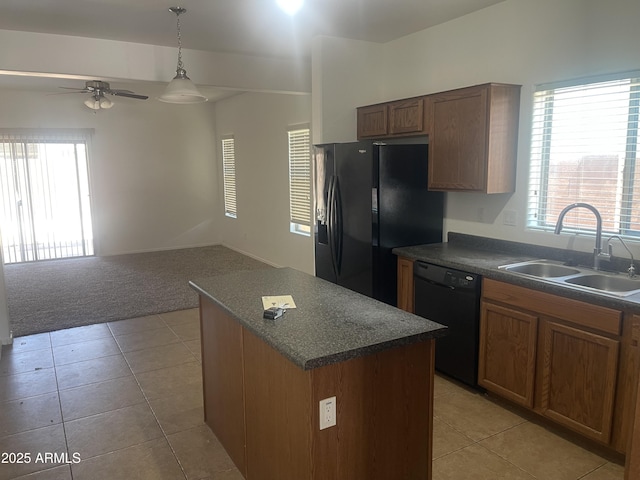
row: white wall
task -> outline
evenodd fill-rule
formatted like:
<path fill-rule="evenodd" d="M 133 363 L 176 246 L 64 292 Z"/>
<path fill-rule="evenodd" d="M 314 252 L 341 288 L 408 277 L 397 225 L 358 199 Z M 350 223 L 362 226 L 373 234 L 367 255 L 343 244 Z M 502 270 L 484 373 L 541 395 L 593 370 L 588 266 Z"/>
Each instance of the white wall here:
<path fill-rule="evenodd" d="M 485 195 L 469 193 L 447 193 L 445 230 L 566 248 L 570 237 L 528 232 L 524 228 L 533 89 L 536 84 L 602 73 L 640 69 L 640 30 L 636 27 L 640 14 L 640 2 L 625 0 L 602 2 L 591 0 L 508 0 L 496 5 L 455 20 L 382 45 L 336 39 L 318 39 L 314 52 L 322 52 L 322 62 L 313 61 L 312 86 L 314 106 L 322 105 L 324 115 L 317 121 L 314 111 L 314 142 L 355 141 L 355 106 L 441 91 L 490 81 L 523 84 L 522 92 L 516 193 L 509 195 Z M 503 210 L 516 210 L 518 221 L 517 227 L 503 226 Z M 573 247 L 590 251 L 593 247 L 593 239 L 579 239 Z M 339 132 L 350 132 L 348 138 Z"/>
<path fill-rule="evenodd" d="M 279 266 L 289 266 L 308 273 L 314 273 L 312 237 L 291 233 L 289 229 L 288 142 L 287 131 L 288 126 L 304 123 L 308 124 L 311 116 L 311 98 L 307 95 L 293 95 L 246 93 L 218 102 L 216 109 L 216 124 L 218 136 L 218 158 L 221 158 L 219 136 L 233 135 L 235 140 L 237 204 L 237 219 L 224 216 L 222 201 L 222 179 L 220 179 L 220 199 L 217 220 L 220 224 L 222 243 L 234 249 Z"/>
<path fill-rule="evenodd" d="M 111 110 L 94 113 L 83 105 L 85 94 L 47 95 L 44 91 L 0 90 L 0 128 L 94 128 L 90 151 L 90 183 L 97 255 L 107 255 L 215 244 L 220 242 L 220 232 L 214 216 L 218 208 L 218 186 L 215 155 L 214 104 L 170 105 L 155 101 L 152 88 L 136 85 L 135 89 L 152 97 L 145 101 L 114 97 L 115 106 Z"/>

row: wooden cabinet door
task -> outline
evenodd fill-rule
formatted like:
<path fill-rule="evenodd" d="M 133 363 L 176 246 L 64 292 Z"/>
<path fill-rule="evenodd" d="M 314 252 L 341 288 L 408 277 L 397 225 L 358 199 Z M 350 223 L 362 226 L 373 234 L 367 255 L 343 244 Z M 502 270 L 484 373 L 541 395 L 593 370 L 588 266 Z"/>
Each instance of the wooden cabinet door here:
<path fill-rule="evenodd" d="M 488 89 L 472 87 L 430 96 L 432 102 L 431 115 L 431 129 L 429 143 L 429 190 L 439 190 L 484 191 L 486 186 L 486 177 L 487 99 Z"/>
<path fill-rule="evenodd" d="M 630 420 L 631 430 L 629 434 L 628 444 L 626 452 L 626 457 L 625 480 L 631 480 L 640 478 L 640 391 L 638 383 L 639 379 L 637 373 L 634 380 L 633 395 L 633 407 L 630 412 Z M 632 315 L 632 345 L 634 349 L 634 355 L 640 355 L 640 315 Z"/>
<path fill-rule="evenodd" d="M 424 103 L 422 98 L 416 98 L 393 102 L 388 105 L 389 123 L 389 134 L 396 135 L 412 133 L 418 134 L 423 132 L 424 128 Z"/>
<path fill-rule="evenodd" d="M 413 266 L 413 261 L 403 257 L 398 257 L 397 262 L 397 307 L 410 313 L 414 313 L 414 289 Z"/>
<path fill-rule="evenodd" d="M 387 104 L 380 104 L 363 107 L 359 107 L 357 110 L 357 139 L 383 137 L 388 134 L 388 108 Z"/>
<path fill-rule="evenodd" d="M 497 305 L 483 300 L 481 305 L 479 363 L 478 381 L 481 386 L 518 404 L 531 408 L 533 407 L 534 393 L 536 350 L 537 339 L 538 317 L 522 311 Z"/>
<path fill-rule="evenodd" d="M 540 411 L 543 415 L 588 437 L 606 444 L 610 441 L 618 361 L 619 341 L 586 331 L 570 327 L 544 318 L 541 323 L 541 353 L 539 358 L 540 380 Z"/>

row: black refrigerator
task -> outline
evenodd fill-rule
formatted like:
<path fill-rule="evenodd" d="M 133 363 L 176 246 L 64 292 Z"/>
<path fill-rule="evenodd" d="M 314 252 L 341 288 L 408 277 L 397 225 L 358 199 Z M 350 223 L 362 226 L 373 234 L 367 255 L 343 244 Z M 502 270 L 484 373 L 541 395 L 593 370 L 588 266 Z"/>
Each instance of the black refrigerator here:
<path fill-rule="evenodd" d="M 397 257 L 391 252 L 394 247 L 442 242 L 444 193 L 427 191 L 428 162 L 428 145 L 375 144 L 371 142 L 357 142 L 320 145 L 314 146 L 315 271 L 317 276 L 396 307 L 397 301 Z"/>

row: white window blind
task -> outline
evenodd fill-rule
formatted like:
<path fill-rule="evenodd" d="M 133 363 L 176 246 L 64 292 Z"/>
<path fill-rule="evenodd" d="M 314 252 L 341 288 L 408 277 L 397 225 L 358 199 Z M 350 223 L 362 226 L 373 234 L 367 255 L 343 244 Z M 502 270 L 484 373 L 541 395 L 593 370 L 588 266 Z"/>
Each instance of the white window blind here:
<path fill-rule="evenodd" d="M 310 142 L 310 132 L 309 128 L 297 128 L 288 131 L 289 153 L 290 210 L 290 230 L 295 233 L 310 235 L 311 190 L 311 165 Z"/>
<path fill-rule="evenodd" d="M 222 138 L 223 181 L 223 190 L 225 215 L 237 219 L 236 183 L 235 156 L 235 145 L 233 137 Z"/>
<path fill-rule="evenodd" d="M 0 134 L 0 227 L 3 256 L 6 263 L 13 263 L 81 256 L 90 256 L 94 254 L 88 163 L 88 143 L 92 130 L 88 129 L 1 129 Z"/>
<path fill-rule="evenodd" d="M 602 216 L 604 232 L 632 237 L 640 237 L 640 175 L 638 129 L 640 98 L 640 71 L 594 81 L 541 86 L 535 92 L 534 101 L 527 223 L 529 228 L 552 231 L 563 207 L 575 202 L 589 203 L 598 209 Z M 595 217 L 589 210 L 578 208 L 569 212 L 563 222 L 566 230 L 591 234 L 595 232 Z"/>

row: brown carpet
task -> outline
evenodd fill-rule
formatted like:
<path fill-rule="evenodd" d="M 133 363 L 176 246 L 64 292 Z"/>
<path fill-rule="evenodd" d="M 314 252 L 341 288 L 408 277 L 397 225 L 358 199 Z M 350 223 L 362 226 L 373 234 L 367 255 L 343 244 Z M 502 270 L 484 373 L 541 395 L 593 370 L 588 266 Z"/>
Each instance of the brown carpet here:
<path fill-rule="evenodd" d="M 222 246 L 212 246 L 157 252 L 101 257 L 90 257 L 4 265 L 9 315 L 14 337 L 67 328 L 198 307 L 198 294 L 187 285 L 189 280 L 243 270 L 270 268 L 268 265 Z"/>

